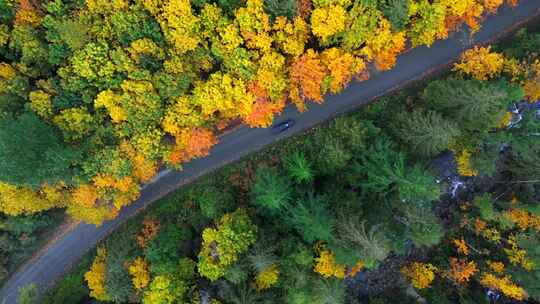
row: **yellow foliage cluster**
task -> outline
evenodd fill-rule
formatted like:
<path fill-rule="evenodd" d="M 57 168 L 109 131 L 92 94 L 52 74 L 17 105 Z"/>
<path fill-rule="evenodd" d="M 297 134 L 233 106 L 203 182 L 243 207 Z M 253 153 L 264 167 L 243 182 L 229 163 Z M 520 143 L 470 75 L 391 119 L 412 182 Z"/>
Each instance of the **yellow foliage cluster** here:
<path fill-rule="evenodd" d="M 474 48 L 466 51 L 462 54 L 460 63 L 455 64 L 453 70 L 469 75 L 478 80 L 488 80 L 500 74 L 503 70 L 505 61 L 503 55 L 495 52 L 491 52 L 491 47 L 474 47 Z"/>
<path fill-rule="evenodd" d="M 60 112 L 60 114 L 54 117 L 53 122 L 61 129 L 66 133 L 66 137 L 74 140 L 82 138 L 91 131 L 91 129 L 94 123 L 94 117 L 90 114 L 86 108 L 81 107 L 79 108 L 75 108 L 65 109 Z"/>
<path fill-rule="evenodd" d="M 257 275 L 255 279 L 255 286 L 257 290 L 261 291 L 269 288 L 276 284 L 278 282 L 279 276 L 280 273 L 278 268 L 277 265 L 272 265 L 264 270 L 258 274 Z"/>
<path fill-rule="evenodd" d="M 52 108 L 51 95 L 41 90 L 37 90 L 29 93 L 30 107 L 37 114 L 41 117 L 47 119 L 51 117 L 53 113 Z"/>
<path fill-rule="evenodd" d="M 350 53 L 337 48 L 329 48 L 321 53 L 321 62 L 328 68 L 331 79 L 330 86 L 330 91 L 333 93 L 338 93 L 349 83 L 353 76 L 358 74 L 366 68 L 366 65 L 363 59 L 356 57 Z"/>
<path fill-rule="evenodd" d="M 9 64 L 7 63 L 0 62 L 0 78 L 1 78 L 5 80 L 12 80 L 17 74 L 16 70 Z"/>
<path fill-rule="evenodd" d="M 105 286 L 106 272 L 106 250 L 102 247 L 98 247 L 96 256 L 89 270 L 84 274 L 84 278 L 87 283 L 90 290 L 90 296 L 98 300 L 107 301 L 109 298 L 107 294 Z"/>
<path fill-rule="evenodd" d="M 456 258 L 452 257 L 450 261 L 451 268 L 447 271 L 445 271 L 443 275 L 457 283 L 467 283 L 470 279 L 478 270 L 476 263 L 473 261 L 460 260 Z"/>
<path fill-rule="evenodd" d="M 94 185 L 90 184 L 83 184 L 76 188 L 72 193 L 72 202 L 78 205 L 90 208 L 94 206 L 99 197 L 98 191 Z"/>
<path fill-rule="evenodd" d="M 200 21 L 198 17 L 193 14 L 190 0 L 170 0 L 161 2 L 162 6 L 162 13 L 156 16 L 161 26 L 164 31 L 165 37 L 173 46 L 176 52 L 182 54 L 195 49 L 201 41 L 199 35 Z"/>
<path fill-rule="evenodd" d="M 460 253 L 464 255 L 468 255 L 469 253 L 469 249 L 464 239 L 462 238 L 460 239 L 455 239 L 452 241 L 458 253 Z"/>
<path fill-rule="evenodd" d="M 496 272 L 494 273 L 500 274 L 504 273 L 505 269 L 505 265 L 501 262 L 497 262 L 489 261 L 489 260 L 486 262 L 491 271 Z"/>
<path fill-rule="evenodd" d="M 150 276 L 148 268 L 148 263 L 141 257 L 136 257 L 133 262 L 129 265 L 128 270 L 132 277 L 132 281 L 133 285 L 136 289 L 141 290 L 145 288 L 149 284 L 150 280 Z"/>
<path fill-rule="evenodd" d="M 527 298 L 527 294 L 525 290 L 512 282 L 509 276 L 498 277 L 490 273 L 483 273 L 479 283 L 488 288 L 502 292 L 506 296 L 513 299 L 518 300 L 523 300 Z"/>
<path fill-rule="evenodd" d="M 522 230 L 525 230 L 529 228 L 532 228 L 540 232 L 540 217 L 521 209 L 513 208 L 506 211 L 505 214 L 508 218 Z"/>
<path fill-rule="evenodd" d="M 315 258 L 314 271 L 322 275 L 323 277 L 328 278 L 332 276 L 342 280 L 345 276 L 345 266 L 336 263 L 334 255 L 331 251 L 324 249 L 319 250 L 319 257 Z"/>
<path fill-rule="evenodd" d="M 278 45 L 281 50 L 285 53 L 296 57 L 301 55 L 304 51 L 304 47 L 309 35 L 309 30 L 308 25 L 303 18 L 296 16 L 292 22 L 283 16 L 278 16 L 275 21 L 273 28 L 275 32 L 274 36 L 274 40 Z"/>
<path fill-rule="evenodd" d="M 124 10 L 128 8 L 128 1 L 126 0 L 86 0 L 86 6 L 89 12 L 99 14 L 111 14 L 115 12 Z"/>
<path fill-rule="evenodd" d="M 311 23 L 312 33 L 317 37 L 321 39 L 322 43 L 327 43 L 331 37 L 345 30 L 345 26 L 347 18 L 347 13 L 345 9 L 341 6 L 337 5 L 330 5 L 325 7 L 317 8 L 312 11 L 311 18 Z"/>
<path fill-rule="evenodd" d="M 366 55 L 368 59 L 374 59 L 376 67 L 380 70 L 389 70 L 395 65 L 397 57 L 405 48 L 406 44 L 406 36 L 404 31 L 398 32 L 392 32 L 391 26 L 389 21 L 380 16 L 378 25 L 373 37 L 366 42 L 366 46 L 361 49 L 360 53 Z"/>
<path fill-rule="evenodd" d="M 478 172 L 472 168 L 470 161 L 471 153 L 467 149 L 463 149 L 457 156 L 456 160 L 458 173 L 463 176 L 475 176 L 479 173 Z"/>
<path fill-rule="evenodd" d="M 235 14 L 239 27 L 241 35 L 245 39 L 247 48 L 258 49 L 264 53 L 270 51 L 273 40 L 269 33 L 271 28 L 269 15 L 265 13 L 263 0 L 248 0 L 245 7 L 241 7 L 237 9 Z"/>
<path fill-rule="evenodd" d="M 34 6 L 30 0 L 19 0 L 18 8 L 15 17 L 15 24 L 20 25 L 28 25 L 33 27 L 37 27 L 41 24 L 42 20 L 41 12 Z"/>
<path fill-rule="evenodd" d="M 47 184 L 42 185 L 39 191 L 35 192 L 32 188 L 25 186 L 17 186 L 6 183 L 0 182 L 0 211 L 11 216 L 26 215 L 50 209 L 54 207 L 63 207 L 64 205 L 62 192 L 64 186 L 60 184 L 51 186 Z"/>
<path fill-rule="evenodd" d="M 401 268 L 401 273 L 410 280 L 413 286 L 418 289 L 424 289 L 429 287 L 435 278 L 435 273 L 437 270 L 437 268 L 431 264 L 427 263 L 414 262 Z"/>
<path fill-rule="evenodd" d="M 499 128 L 503 129 L 507 127 L 508 127 L 511 122 L 513 117 L 513 113 L 509 111 L 507 111 L 502 118 L 498 125 Z"/>
<path fill-rule="evenodd" d="M 140 55 L 153 55 L 160 59 L 164 57 L 164 52 L 156 43 L 151 40 L 147 38 L 144 38 L 133 41 L 128 49 L 129 53 L 130 53 L 132 58 L 138 63 L 140 59 Z"/>
<path fill-rule="evenodd" d="M 113 123 L 119 123 L 127 119 L 127 115 L 120 105 L 121 96 L 117 95 L 111 90 L 106 90 L 99 93 L 94 101 L 95 108 L 104 108 L 108 111 Z"/>
<path fill-rule="evenodd" d="M 501 240 L 501 236 L 499 231 L 496 228 L 492 227 L 488 227 L 486 222 L 478 218 L 476 218 L 474 223 L 475 231 L 476 234 L 481 235 L 486 239 L 497 244 L 499 244 Z"/>
<path fill-rule="evenodd" d="M 536 59 L 534 63 L 529 66 L 529 76 L 524 80 L 523 85 L 524 92 L 526 97 L 529 102 L 534 102 L 540 99 L 540 60 Z"/>
<path fill-rule="evenodd" d="M 508 236 L 508 243 L 510 246 L 510 248 L 505 248 L 503 249 L 507 256 L 510 262 L 514 265 L 519 265 L 525 269 L 525 270 L 530 271 L 534 268 L 534 263 L 526 257 L 527 253 L 526 250 L 519 248 L 515 235 Z"/>

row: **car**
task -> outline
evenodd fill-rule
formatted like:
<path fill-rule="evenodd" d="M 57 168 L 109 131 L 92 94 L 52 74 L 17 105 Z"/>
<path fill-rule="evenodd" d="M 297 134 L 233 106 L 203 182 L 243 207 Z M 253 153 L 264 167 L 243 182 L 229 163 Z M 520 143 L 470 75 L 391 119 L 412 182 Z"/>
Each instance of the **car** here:
<path fill-rule="evenodd" d="M 295 122 L 293 119 L 289 119 L 285 120 L 272 126 L 271 130 L 273 134 L 277 134 L 281 133 L 285 131 L 291 127 L 294 126 Z"/>

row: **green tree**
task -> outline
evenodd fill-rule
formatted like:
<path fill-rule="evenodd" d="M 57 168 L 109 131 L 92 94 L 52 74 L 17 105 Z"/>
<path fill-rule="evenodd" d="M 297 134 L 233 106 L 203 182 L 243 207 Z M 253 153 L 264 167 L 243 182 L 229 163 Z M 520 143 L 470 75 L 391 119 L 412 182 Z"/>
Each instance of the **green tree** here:
<path fill-rule="evenodd" d="M 279 16 L 284 16 L 291 20 L 292 20 L 296 14 L 297 6 L 297 1 L 291 0 L 264 0 L 264 7 L 267 13 L 271 15 L 273 19 Z"/>
<path fill-rule="evenodd" d="M 127 267 L 125 267 L 125 262 L 130 260 L 138 255 L 136 244 L 132 238 L 126 237 L 122 234 L 117 234 L 106 241 L 107 255 L 105 260 L 106 264 L 105 286 L 108 298 L 115 303 L 124 303 L 128 301 L 134 290 L 130 276 Z"/>
<path fill-rule="evenodd" d="M 353 265 L 360 260 L 364 263 L 367 268 L 376 268 L 380 262 L 386 258 L 390 252 L 389 240 L 386 237 L 380 225 L 373 226 L 366 231 L 366 222 L 355 216 L 348 216 L 339 220 L 338 227 L 338 239 L 336 243 L 337 247 L 331 249 L 336 255 L 337 262 L 349 265 Z M 339 256 L 341 252 L 345 253 L 345 258 Z"/>
<path fill-rule="evenodd" d="M 284 157 L 284 165 L 289 175 L 295 182 L 300 183 L 308 183 L 314 180 L 314 176 L 313 171 L 310 164 L 301 151 L 296 151 Z"/>
<path fill-rule="evenodd" d="M 443 237 L 445 232 L 438 219 L 432 211 L 430 204 L 424 203 L 418 203 L 414 204 L 403 204 L 398 207 L 403 213 L 402 222 L 407 226 L 407 235 L 417 247 L 423 246 L 430 247 L 438 244 Z"/>
<path fill-rule="evenodd" d="M 386 0 L 384 1 L 379 1 L 381 10 L 385 16 L 390 22 L 394 30 L 399 31 L 404 30 L 409 23 L 409 2 L 401 0 Z"/>
<path fill-rule="evenodd" d="M 460 135 L 460 131 L 456 124 L 443 118 L 441 115 L 433 111 L 429 111 L 425 112 L 417 110 L 410 113 L 402 112 L 397 115 L 394 130 L 399 140 L 405 143 L 411 153 L 416 154 L 422 157 L 431 157 L 447 149 L 452 141 Z"/>
<path fill-rule="evenodd" d="M 504 81 L 485 81 L 450 79 L 432 81 L 424 90 L 422 96 L 425 102 L 425 106 L 440 113 L 445 117 L 459 124 L 462 130 L 473 133 L 485 134 L 492 129 L 497 127 L 506 112 L 509 105 L 513 102 L 520 101 L 523 97 L 523 92 L 521 88 L 517 86 Z"/>
<path fill-rule="evenodd" d="M 387 139 L 378 140 L 361 156 L 360 161 L 355 164 L 352 169 L 353 180 L 351 181 L 353 185 L 361 187 L 366 193 L 385 194 L 392 192 L 396 193 L 400 201 L 405 202 L 430 201 L 440 198 L 440 188 L 436 185 L 434 177 L 424 168 L 419 164 L 415 164 L 411 167 L 405 165 L 405 156 L 403 153 L 394 151 L 391 142 Z M 360 178 L 363 175 L 365 179 Z"/>
<path fill-rule="evenodd" d="M 328 208 L 325 200 L 326 198 L 322 196 L 315 196 L 314 194 L 310 194 L 296 205 L 290 211 L 289 219 L 292 225 L 304 239 L 307 243 L 313 243 L 319 240 L 327 242 L 333 240 L 333 234 L 337 221 L 335 217 Z"/>
<path fill-rule="evenodd" d="M 144 249 L 144 254 L 146 259 L 150 264 L 150 269 L 153 275 L 157 275 L 166 274 L 174 268 L 174 264 L 186 253 L 188 244 L 187 242 L 193 237 L 190 229 L 182 225 L 171 222 L 164 222 L 161 226 L 162 228 L 156 237 L 152 239 Z"/>
<path fill-rule="evenodd" d="M 222 216 L 222 215 L 231 210 L 234 204 L 234 197 L 230 192 L 220 189 L 213 185 L 206 185 L 203 190 L 198 191 L 197 195 L 195 199 L 203 215 L 204 216 L 209 219 L 215 219 Z"/>
<path fill-rule="evenodd" d="M 258 207 L 262 209 L 262 210 L 271 214 L 275 214 L 281 211 L 287 207 L 291 198 L 291 191 L 290 186 L 286 178 L 279 174 L 275 168 L 262 167 L 257 170 L 255 181 L 251 190 L 252 202 Z"/>
<path fill-rule="evenodd" d="M 64 145 L 58 132 L 31 113 L 25 113 L 18 117 L 9 117 L 0 118 L 0 180 L 8 183 L 20 185 L 25 184 L 36 187 L 45 182 L 53 183 L 60 180 L 69 182 L 82 158 L 82 151 Z"/>

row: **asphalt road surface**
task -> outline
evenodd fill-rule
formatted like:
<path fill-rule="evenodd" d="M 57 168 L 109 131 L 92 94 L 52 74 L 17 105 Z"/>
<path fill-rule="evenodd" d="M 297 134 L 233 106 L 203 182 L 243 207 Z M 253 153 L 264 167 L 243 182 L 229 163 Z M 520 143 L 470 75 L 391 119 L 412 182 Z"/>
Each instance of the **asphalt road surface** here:
<path fill-rule="evenodd" d="M 398 88 L 412 81 L 420 79 L 431 71 L 446 65 L 457 58 L 462 51 L 476 44 L 492 41 L 518 25 L 540 14 L 540 0 L 520 0 L 520 4 L 516 8 L 502 7 L 497 15 L 489 16 L 484 22 L 480 31 L 472 38 L 464 32 L 453 33 L 449 39 L 438 41 L 430 48 L 419 47 L 401 55 L 396 66 L 390 71 L 372 74 L 371 79 L 360 83 L 355 82 L 338 95 L 328 95 L 323 105 L 310 104 L 307 111 L 301 114 L 292 106 L 287 106 L 285 111 L 274 121 L 278 122 L 288 119 L 295 119 L 295 125 L 279 135 L 273 135 L 270 129 L 253 129 L 244 126 L 221 137 L 219 142 L 208 157 L 198 159 L 184 165 L 183 171 L 163 171 L 152 182 L 145 186 L 139 199 L 135 202 L 122 210 L 116 219 L 105 223 L 99 227 L 87 224 L 79 224 L 74 229 L 62 236 L 21 267 L 4 285 L 0 291 L 0 304 L 17 304 L 19 288 L 35 282 L 41 293 L 52 287 L 82 256 L 102 239 L 136 213 L 168 193 L 213 170 L 286 137 L 301 132 L 338 115 L 360 107 L 376 97 Z"/>

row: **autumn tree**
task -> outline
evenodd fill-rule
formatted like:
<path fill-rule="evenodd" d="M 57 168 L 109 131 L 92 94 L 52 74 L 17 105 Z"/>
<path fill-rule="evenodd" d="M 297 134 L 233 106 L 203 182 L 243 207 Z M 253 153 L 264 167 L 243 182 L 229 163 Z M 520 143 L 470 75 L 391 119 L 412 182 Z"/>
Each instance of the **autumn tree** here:
<path fill-rule="evenodd" d="M 460 63 L 455 63 L 453 70 L 458 71 L 464 74 L 469 75 L 478 80 L 485 80 L 492 79 L 503 71 L 505 59 L 503 55 L 495 52 L 491 52 L 490 47 L 474 47 L 474 48 L 466 51 L 462 54 Z"/>
<path fill-rule="evenodd" d="M 418 262 L 414 262 L 401 268 L 401 273 L 406 277 L 411 280 L 413 286 L 418 289 L 424 289 L 430 287 L 430 286 L 435 278 L 435 274 L 437 270 L 437 268 L 431 264 Z"/>
<path fill-rule="evenodd" d="M 310 48 L 303 55 L 295 59 L 289 70 L 291 84 L 290 91 L 290 97 L 300 111 L 305 110 L 304 100 L 312 100 L 319 103 L 323 103 L 323 96 L 324 92 L 322 87 L 323 81 L 326 75 L 326 71 L 320 59 L 320 55 Z"/>
<path fill-rule="evenodd" d="M 247 213 L 244 209 L 239 209 L 231 213 L 225 214 L 216 224 L 216 228 L 206 228 L 202 234 L 203 241 L 201 250 L 199 254 L 198 270 L 200 275 L 214 281 L 221 277 L 225 274 L 225 270 L 237 260 L 239 255 L 244 252 L 255 242 L 256 238 L 257 227 L 253 225 Z"/>
<path fill-rule="evenodd" d="M 106 291 L 105 286 L 106 263 L 105 262 L 106 256 L 107 254 L 105 248 L 101 247 L 98 247 L 97 254 L 93 262 L 89 271 L 85 273 L 84 277 L 89 287 L 90 291 L 90 296 L 96 299 L 101 300 L 108 300 L 109 298 Z"/>

